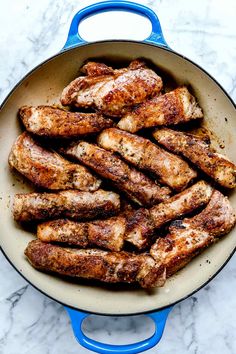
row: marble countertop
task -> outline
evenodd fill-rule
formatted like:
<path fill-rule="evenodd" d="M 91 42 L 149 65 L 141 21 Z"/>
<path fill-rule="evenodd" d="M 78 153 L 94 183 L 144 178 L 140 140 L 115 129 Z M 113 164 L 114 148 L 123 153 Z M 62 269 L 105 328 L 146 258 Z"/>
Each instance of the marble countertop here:
<path fill-rule="evenodd" d="M 195 61 L 212 74 L 228 92 L 236 101 L 236 24 L 235 20 L 236 2 L 232 0 L 219 1 L 203 0 L 193 2 L 186 0 L 157 0 L 144 0 L 138 2 L 148 5 L 158 13 L 167 43 L 174 49 Z M 95 2 L 91 0 L 78 1 L 74 0 L 6 1 L 0 0 L 0 55 L 1 59 L 0 70 L 0 102 L 11 89 L 29 70 L 48 57 L 59 51 L 64 44 L 73 14 L 82 7 Z M 62 306 L 43 295 L 25 282 L 0 253 L 0 354 L 67 354 L 90 353 L 77 343 L 72 333 L 68 317 Z M 198 354 L 232 354 L 236 353 L 236 298 L 233 291 L 236 287 L 236 259 L 234 256 L 224 269 L 210 284 L 193 296 L 175 306 L 169 317 L 163 338 L 158 347 L 151 349 L 148 353 L 171 354 L 181 353 Z M 152 333 L 153 325 L 144 316 L 119 318 L 91 316 L 86 322 L 84 327 L 87 334 L 95 339 L 116 344 L 132 342 L 143 339 Z M 118 38 L 135 29 L 127 24 L 126 30 L 119 34 L 119 29 L 112 29 L 110 35 Z M 103 29 L 89 32 L 93 40 Z M 139 26 L 139 32 L 142 28 L 145 34 L 145 26 Z"/>

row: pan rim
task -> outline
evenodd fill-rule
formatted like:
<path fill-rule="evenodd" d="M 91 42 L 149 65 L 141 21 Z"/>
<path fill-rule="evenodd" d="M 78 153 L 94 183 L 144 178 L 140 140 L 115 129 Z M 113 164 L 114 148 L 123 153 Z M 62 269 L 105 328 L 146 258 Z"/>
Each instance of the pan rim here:
<path fill-rule="evenodd" d="M 122 317 L 125 316 L 132 316 L 145 315 L 161 311 L 168 308 L 172 307 L 192 296 L 200 290 L 202 289 L 209 283 L 220 273 L 230 260 L 234 254 L 236 250 L 236 246 L 232 251 L 229 256 L 219 269 L 204 283 L 196 289 L 190 293 L 174 302 L 171 303 L 165 306 L 160 307 L 145 311 L 128 313 L 106 313 L 94 311 L 87 311 L 71 305 L 65 303 L 59 300 L 48 294 L 43 290 L 34 284 L 23 275 L 20 271 L 12 262 L 3 250 L 1 246 L 0 248 L 1 252 L 10 264 L 25 281 L 35 289 L 45 296 L 54 301 L 62 305 L 62 306 L 70 308 L 76 311 L 78 311 L 89 314 L 89 315 L 108 316 Z"/>
<path fill-rule="evenodd" d="M 217 80 L 203 68 L 198 64 L 185 56 L 169 48 L 163 47 L 156 44 L 148 43 L 132 40 L 122 40 L 119 39 L 115 40 L 105 40 L 82 44 L 65 49 L 57 53 L 46 59 L 33 68 L 22 77 L 10 91 L 4 99 L 0 106 L 0 113 L 9 99 L 16 89 L 20 86 L 23 81 L 29 77 L 32 73 L 45 64 L 51 61 L 55 58 L 62 55 L 66 52 L 72 51 L 80 47 L 88 46 L 96 44 L 111 43 L 132 43 L 144 45 L 154 47 L 171 53 L 189 62 L 199 69 L 214 82 L 221 90 L 225 95 L 236 110 L 236 105 L 231 97 Z M 44 295 L 62 305 L 68 307 L 72 309 L 93 315 L 110 316 L 114 316 L 118 317 L 123 316 L 134 316 L 156 312 L 173 306 L 193 295 L 201 289 L 205 287 L 208 283 L 216 277 L 226 265 L 232 257 L 236 250 L 236 246 L 231 252 L 226 260 L 214 274 L 205 282 L 196 289 L 190 293 L 174 302 L 164 306 L 145 311 L 136 312 L 128 313 L 111 313 L 105 313 L 97 311 L 87 311 L 71 305 L 69 305 L 59 300 L 48 294 L 37 286 L 32 283 L 26 276 L 22 274 L 7 255 L 0 244 L 0 249 L 5 257 L 13 268 L 33 287 Z"/>

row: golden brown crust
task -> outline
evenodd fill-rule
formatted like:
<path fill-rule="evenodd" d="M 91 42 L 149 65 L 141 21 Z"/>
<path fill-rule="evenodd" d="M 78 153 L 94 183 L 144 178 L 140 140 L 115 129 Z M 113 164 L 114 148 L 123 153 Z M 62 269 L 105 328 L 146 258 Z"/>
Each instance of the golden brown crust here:
<path fill-rule="evenodd" d="M 193 119 L 202 118 L 203 114 L 194 97 L 191 95 L 186 87 L 180 87 L 166 94 L 152 98 L 142 103 L 129 112 L 122 118 L 118 124 L 119 128 L 133 133 L 143 128 L 148 128 L 163 125 L 172 125 L 187 122 Z"/>
<path fill-rule="evenodd" d="M 138 59 L 132 60 L 129 65 L 128 68 L 128 69 L 132 70 L 136 70 L 142 68 L 147 68 L 146 62 L 143 59 L 139 58 Z"/>
<path fill-rule="evenodd" d="M 225 234 L 229 233 L 235 224 L 236 218 L 235 213 L 227 197 L 218 191 L 216 189 L 213 193 L 209 203 L 205 209 L 199 214 L 187 221 L 191 224 L 191 227 L 202 229 L 210 234 L 216 238 L 220 237 Z"/>
<path fill-rule="evenodd" d="M 162 79 L 153 71 L 141 65 L 136 61 L 133 67 L 132 66 L 127 68 L 113 71 L 113 73 L 108 74 L 104 68 L 100 71 L 97 63 L 94 69 L 89 69 L 89 73 L 94 71 L 95 76 L 92 75 L 78 78 L 71 82 L 63 91 L 61 97 L 61 103 L 64 105 L 68 105 L 72 104 L 78 107 L 90 107 L 95 108 L 99 111 L 107 115 L 115 117 L 120 117 L 130 109 L 134 105 L 142 102 L 146 99 L 155 96 L 162 88 Z M 96 75 L 99 70 L 102 75 Z M 87 64 L 87 69 L 90 64 Z"/>
<path fill-rule="evenodd" d="M 164 203 L 157 205 L 150 209 L 150 214 L 155 223 L 155 227 L 158 228 L 165 223 L 192 212 L 197 209 L 207 204 L 212 196 L 213 190 L 210 184 L 202 180 L 201 180 L 182 192 L 172 197 Z"/>
<path fill-rule="evenodd" d="M 97 146 L 86 142 L 78 142 L 64 151 L 67 155 L 77 159 L 84 164 L 92 169 L 101 176 L 110 180 L 120 189 L 126 193 L 131 199 L 141 205 L 145 205 L 150 206 L 166 199 L 171 191 L 166 187 L 161 187 L 142 173 L 131 167 L 124 162 L 112 153 Z"/>
<path fill-rule="evenodd" d="M 141 208 L 133 212 L 127 219 L 125 235 L 124 236 L 126 241 L 130 242 L 132 244 L 139 249 L 144 249 L 148 247 L 150 245 L 151 239 L 155 231 L 155 225 L 153 219 L 151 218 L 150 211 L 147 209 Z"/>
<path fill-rule="evenodd" d="M 26 129 L 30 132 L 40 136 L 56 138 L 69 138 L 81 136 L 99 132 L 105 128 L 111 127 L 113 124 L 112 120 L 104 118 L 102 115 L 94 113 L 87 113 L 71 112 L 50 106 L 38 106 L 34 107 L 30 106 L 24 106 L 19 109 L 19 114 Z"/>
<path fill-rule="evenodd" d="M 23 132 L 17 139 L 12 147 L 9 157 L 9 165 L 17 170 L 36 185 L 44 188 L 53 190 L 76 189 L 83 191 L 93 191 L 98 189 L 101 183 L 101 181 L 91 174 L 85 167 L 71 163 L 56 153 L 45 149 L 26 132 Z"/>
<path fill-rule="evenodd" d="M 100 280 L 101 281 L 111 283 L 123 282 L 128 283 L 139 282 L 142 287 L 146 288 L 160 286 L 165 282 L 165 276 L 163 268 L 156 265 L 154 260 L 149 255 L 135 255 L 125 252 L 109 252 L 93 249 L 83 250 L 64 248 L 54 245 L 42 242 L 38 240 L 34 240 L 29 243 L 25 251 L 25 254 L 30 262 L 36 269 L 53 272 L 74 277 Z"/>
<path fill-rule="evenodd" d="M 118 216 L 116 217 L 110 218 L 106 220 L 95 221 L 88 224 L 88 239 L 90 245 L 95 245 L 99 247 L 106 248 L 113 251 L 120 251 L 123 247 L 124 241 L 124 237 L 126 221 L 125 217 Z"/>
<path fill-rule="evenodd" d="M 155 206 L 150 209 L 140 209 L 133 212 L 132 216 L 128 219 L 127 224 L 125 239 L 133 244 L 140 249 L 142 249 L 150 245 L 151 237 L 155 231 L 166 223 L 179 217 L 187 214 L 195 210 L 208 203 L 211 197 L 213 190 L 211 186 L 204 181 L 200 181 L 182 192 L 170 198 L 166 201 Z"/>
<path fill-rule="evenodd" d="M 133 134 L 128 133 L 119 129 L 111 128 L 103 131 L 98 138 L 98 144 L 104 148 L 118 153 L 129 162 L 141 169 L 151 172 L 156 175 L 160 182 L 167 185 L 175 190 L 180 191 L 187 187 L 190 181 L 198 175 L 187 163 L 177 156 L 168 152 L 154 144 L 149 140 Z"/>
<path fill-rule="evenodd" d="M 159 262 L 165 266 L 167 271 L 167 277 L 173 274 L 178 270 L 185 266 L 191 259 L 213 243 L 217 241 L 218 238 L 228 233 L 234 226 L 236 221 L 236 217 L 227 197 L 225 197 L 218 191 L 214 191 L 210 201 L 206 208 L 199 214 L 191 218 L 182 220 L 177 220 L 172 223 L 170 227 L 170 233 L 164 238 L 157 239 L 156 243 L 151 248 L 151 254 L 156 261 Z"/>
<path fill-rule="evenodd" d="M 98 221 L 84 223 L 63 219 L 48 221 L 38 225 L 37 232 L 37 237 L 44 242 L 58 242 L 80 247 L 84 248 L 89 247 L 100 247 L 115 251 L 119 251 L 123 248 L 125 228 L 126 221 L 124 217 L 120 216 L 116 216 L 105 220 L 96 220 Z"/>
<path fill-rule="evenodd" d="M 168 149 L 174 152 L 182 155 L 189 159 L 193 163 L 199 168 L 211 177 L 218 183 L 224 187 L 231 188 L 236 187 L 236 167 L 234 163 L 230 161 L 224 156 L 220 154 L 214 152 L 209 145 L 202 140 L 191 134 L 188 134 L 166 128 L 162 128 L 164 129 L 156 130 L 153 134 L 154 138 Z"/>
<path fill-rule="evenodd" d="M 13 214 L 15 221 L 26 221 L 53 219 L 63 217 L 68 217 L 74 219 L 90 219 L 98 217 L 108 216 L 120 210 L 120 200 L 118 194 L 111 192 L 100 190 L 93 193 L 87 192 L 81 192 L 74 190 L 63 191 L 58 193 L 39 193 L 17 194 L 15 195 L 13 207 Z"/>
<path fill-rule="evenodd" d="M 236 222 L 236 216 L 227 198 L 203 180 L 192 185 L 199 168 L 224 187 L 232 188 L 236 187 L 236 166 L 224 156 L 213 151 L 209 141 L 194 135 L 165 128 L 154 131 L 153 135 L 160 145 L 142 137 L 131 134 L 145 128 L 174 125 L 203 117 L 203 111 L 185 86 L 162 95 L 163 80 L 141 60 L 132 60 L 127 68 L 115 69 L 102 63 L 88 62 L 80 69 L 84 75 L 77 78 L 64 89 L 61 96 L 61 104 L 89 109 L 99 113 L 85 113 L 73 112 L 52 106 L 24 106 L 19 109 L 19 115 L 27 131 L 20 135 L 13 146 L 9 158 L 9 164 L 38 186 L 58 193 L 32 193 L 15 195 L 13 210 L 14 220 L 21 222 L 34 222 L 37 226 L 37 239 L 28 244 L 25 254 L 32 266 L 40 270 L 73 277 L 92 279 L 110 283 L 138 283 L 144 288 L 163 286 L 167 278 L 185 266 L 190 260 L 231 230 Z M 69 139 L 99 133 L 98 145 L 75 139 L 58 150 L 89 168 L 70 162 L 55 152 L 46 149 L 31 137 L 30 133 L 43 137 Z M 125 200 L 121 203 L 119 194 L 98 189 L 102 181 L 90 173 L 90 168 L 141 206 L 150 207 L 137 209 Z M 125 246 L 138 248 L 136 253 L 122 251 Z M 116 128 L 110 128 L 116 125 L 109 117 L 120 118 Z M 180 193 L 171 197 L 172 189 Z M 195 217 L 181 219 L 190 213 Z M 205 210 L 195 215 L 203 205 Z M 162 237 L 168 226 L 168 236 Z M 159 186 L 154 178 L 166 186 Z M 149 248 L 149 253 L 139 253 Z M 140 171 L 148 171 L 148 177 Z"/>
<path fill-rule="evenodd" d="M 50 243 L 57 242 L 61 243 L 65 243 L 69 245 L 75 245 L 82 248 L 86 248 L 88 245 L 88 224 L 85 222 L 80 222 L 74 221 L 67 219 L 57 219 L 55 220 L 45 221 L 37 226 L 37 237 L 43 242 Z"/>
<path fill-rule="evenodd" d="M 114 70 L 110 67 L 104 64 L 105 63 L 93 62 L 88 62 L 81 68 L 81 72 L 87 75 L 88 76 L 97 76 L 106 75 L 110 75 L 114 74 Z"/>

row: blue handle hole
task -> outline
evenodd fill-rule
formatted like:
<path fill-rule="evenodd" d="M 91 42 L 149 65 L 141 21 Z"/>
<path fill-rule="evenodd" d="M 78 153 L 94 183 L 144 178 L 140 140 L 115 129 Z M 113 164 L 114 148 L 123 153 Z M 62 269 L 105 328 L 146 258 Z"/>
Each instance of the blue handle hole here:
<path fill-rule="evenodd" d="M 150 35 L 152 28 L 151 22 L 148 18 L 141 15 L 130 12 L 119 11 L 115 10 L 105 12 L 101 13 L 97 13 L 86 18 L 82 20 L 80 24 L 78 29 L 80 37 L 81 37 L 88 42 L 110 39 L 120 39 L 135 40 L 142 41 Z"/>
<path fill-rule="evenodd" d="M 121 19 L 118 24 L 117 28 L 124 28 L 123 24 L 124 22 L 124 15 L 123 11 L 133 13 L 137 16 L 141 16 L 149 19 L 152 28 L 150 33 L 148 28 L 148 31 L 150 35 L 142 42 L 156 44 L 164 47 L 168 47 L 163 36 L 159 20 L 155 12 L 147 7 L 140 4 L 124 0 L 113 0 L 111 1 L 106 1 L 93 4 L 77 12 L 72 20 L 68 35 L 68 37 L 63 50 L 73 47 L 77 45 L 81 45 L 86 43 L 85 38 L 81 37 L 81 31 L 82 30 L 78 29 L 80 23 L 86 18 L 99 13 L 109 12 L 112 13 L 111 11 L 122 11 L 123 14 Z M 105 39 L 114 39 L 114 38 L 111 34 L 115 27 L 113 21 L 111 25 L 106 25 L 106 34 Z M 137 20 L 135 26 L 131 23 L 129 23 L 129 28 L 134 27 L 139 29 L 134 33 L 137 33 L 143 26 L 137 25 Z M 94 26 L 93 22 L 92 33 L 100 33 L 97 29 L 101 26 Z M 84 36 L 91 31 L 86 30 Z M 103 19 L 102 26 L 103 28 L 105 22 Z M 109 15 L 109 19 L 108 24 L 112 15 Z M 131 38 L 140 40 L 139 36 L 138 38 Z M 147 25 L 143 27 L 147 29 Z M 127 31 L 125 31 L 125 32 L 127 36 Z M 115 38 L 118 36 L 115 34 Z M 94 40 L 94 37 L 91 39 Z M 104 40 L 104 36 L 102 39 Z"/>
<path fill-rule="evenodd" d="M 155 325 L 153 321 L 150 317 L 144 315 L 124 317 L 101 316 L 95 315 L 91 315 L 84 319 L 82 325 L 82 329 L 85 335 L 90 338 L 94 340 L 108 344 L 119 345 L 132 344 L 146 339 L 152 336 L 155 330 Z"/>

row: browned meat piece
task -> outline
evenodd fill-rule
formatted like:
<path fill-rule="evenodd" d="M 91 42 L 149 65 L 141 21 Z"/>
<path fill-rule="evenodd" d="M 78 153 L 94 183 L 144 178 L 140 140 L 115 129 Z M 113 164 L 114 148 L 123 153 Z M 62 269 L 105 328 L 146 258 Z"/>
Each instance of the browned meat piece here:
<path fill-rule="evenodd" d="M 187 122 L 191 120 L 204 117 L 201 109 L 198 105 L 195 98 L 191 95 L 186 87 L 181 87 L 160 96 L 157 96 L 146 101 L 135 107 L 133 111 L 129 112 L 119 121 L 118 126 L 121 129 L 134 133 L 143 128 L 148 128 L 163 125 L 172 125 Z"/>
<path fill-rule="evenodd" d="M 210 184 L 202 180 L 196 183 L 184 191 L 172 197 L 164 203 L 162 203 L 150 209 L 150 214 L 155 222 L 155 227 L 159 227 L 165 223 L 185 214 L 189 213 L 200 207 L 201 207 L 208 203 L 211 197 L 213 190 Z"/>
<path fill-rule="evenodd" d="M 158 142 L 163 145 L 168 149 L 174 152 L 182 155 L 189 159 L 193 163 L 199 168 L 211 177 L 218 183 L 223 187 L 232 188 L 236 187 L 236 167 L 234 163 L 228 160 L 228 158 L 218 153 L 214 152 L 208 144 L 196 136 L 173 130 L 165 128 L 155 131 L 153 135 Z"/>
<path fill-rule="evenodd" d="M 198 215 L 188 219 L 174 221 L 170 228 L 170 233 L 164 238 L 159 238 L 151 249 L 151 254 L 155 260 L 165 266 L 167 271 L 167 276 L 170 276 L 186 265 L 192 258 L 201 252 L 207 247 L 216 241 L 222 236 L 228 233 L 233 227 L 236 221 L 236 217 L 227 197 L 225 197 L 218 191 L 214 191 L 210 201 L 206 208 Z"/>
<path fill-rule="evenodd" d="M 105 128 L 111 127 L 113 125 L 113 121 L 105 118 L 101 115 L 94 113 L 85 113 L 71 112 L 53 107 L 49 106 L 38 106 L 34 107 L 30 106 L 24 106 L 18 111 L 23 123 L 28 131 L 37 135 L 42 136 L 56 138 L 69 138 L 87 135 L 92 133 L 96 133 L 101 131 Z"/>
<path fill-rule="evenodd" d="M 149 209 L 146 209 L 142 208 L 133 212 L 127 219 L 126 224 L 126 228 L 124 237 L 126 241 L 127 241 L 139 249 L 146 249 L 151 244 L 153 235 L 155 230 L 156 230 L 154 222 L 150 214 Z"/>
<path fill-rule="evenodd" d="M 9 156 L 9 165 L 17 170 L 36 185 L 42 187 L 53 190 L 66 189 L 77 189 L 83 191 L 93 191 L 98 189 L 101 183 L 101 181 L 91 174 L 85 167 L 75 164 L 69 162 L 56 153 L 45 149 L 38 143 L 26 132 L 24 132 L 18 137 L 13 146 Z"/>
<path fill-rule="evenodd" d="M 126 193 L 130 198 L 139 204 L 149 206 L 165 200 L 170 192 L 169 188 L 165 187 L 161 187 L 142 173 L 129 166 L 113 154 L 95 145 L 84 142 L 80 142 L 64 150 L 67 155 L 77 159 L 84 164 L 92 169 L 104 178 L 109 179 L 120 189 Z"/>
<path fill-rule="evenodd" d="M 110 67 L 102 63 L 96 62 L 88 62 L 80 69 L 82 70 L 80 71 L 89 76 L 95 76 L 108 75 L 112 75 L 114 74 L 114 70 Z"/>
<path fill-rule="evenodd" d="M 91 247 L 100 247 L 115 251 L 119 251 L 123 248 L 126 219 L 122 216 L 118 216 L 103 220 L 99 220 L 92 222 L 86 222 L 84 223 L 63 219 L 48 221 L 38 225 L 37 232 L 37 237 L 44 242 L 59 242 L 84 248 Z"/>
<path fill-rule="evenodd" d="M 94 63 L 87 63 L 84 70 L 88 72 L 89 76 L 82 76 L 77 78 L 68 85 L 63 91 L 61 97 L 61 103 L 64 105 L 74 105 L 78 107 L 95 108 L 99 111 L 109 116 L 116 117 L 120 117 L 130 109 L 134 105 L 142 102 L 148 98 L 153 97 L 161 91 L 163 85 L 161 78 L 153 71 L 147 68 L 142 64 L 137 61 L 135 63 L 131 63 L 128 68 L 117 70 L 113 70 L 110 68 L 106 68 L 104 64 Z"/>
<path fill-rule="evenodd" d="M 116 128 L 112 128 L 104 131 L 99 135 L 98 142 L 103 148 L 117 152 L 125 159 L 139 168 L 145 170 L 149 171 L 156 175 L 160 182 L 167 185 L 176 190 L 179 191 L 187 187 L 188 183 L 198 174 L 184 161 L 180 158 L 168 152 L 154 144 L 150 141 L 139 136 L 131 134 Z"/>
<path fill-rule="evenodd" d="M 26 132 L 24 132 L 16 140 L 12 148 L 8 159 L 10 167 L 14 168 L 35 184 L 37 186 L 53 190 L 74 188 L 83 191 L 93 191 L 98 189 L 102 181 L 98 179 L 89 172 L 86 167 L 69 162 L 55 152 L 45 149 Z"/>
<path fill-rule="evenodd" d="M 22 221 L 43 220 L 63 217 L 67 217 L 75 219 L 91 219 L 96 217 L 109 216 L 109 215 L 119 211 L 120 207 L 120 201 L 119 196 L 115 193 L 102 190 L 99 190 L 93 193 L 87 192 L 81 192 L 74 190 L 69 190 L 56 193 L 39 193 L 17 194 L 15 196 L 13 210 L 14 220 L 22 222 Z"/>
<path fill-rule="evenodd" d="M 153 258 L 145 254 L 141 255 L 136 255 L 126 252 L 110 252 L 94 249 L 81 250 L 79 249 L 64 248 L 54 245 L 42 242 L 39 240 L 34 240 L 29 243 L 24 253 L 33 267 L 42 271 L 60 273 L 58 274 L 74 277 L 94 279 L 109 283 L 114 283 L 123 282 L 128 283 L 139 282 L 143 288 L 150 288 L 163 285 L 165 281 L 165 271 L 161 265 L 157 267 Z"/>
<path fill-rule="evenodd" d="M 203 181 L 200 181 L 195 184 L 184 191 L 170 198 L 166 201 L 155 206 L 148 210 L 146 209 L 140 209 L 134 212 L 132 216 L 128 219 L 127 224 L 125 239 L 141 249 L 146 247 L 149 245 L 155 230 L 159 228 L 168 222 L 191 212 L 208 203 L 212 195 L 213 189 L 210 185 Z"/>
<path fill-rule="evenodd" d="M 81 68 L 81 72 L 89 76 L 97 76 L 106 75 L 119 74 L 123 72 L 126 72 L 127 70 L 126 68 L 117 70 L 115 70 L 111 67 L 108 66 L 103 63 L 95 62 L 88 62 Z M 136 59 L 131 62 L 128 68 L 131 70 L 136 70 L 142 68 L 146 68 L 146 66 L 145 62 L 139 59 Z"/>
<path fill-rule="evenodd" d="M 48 242 L 62 242 L 82 247 L 86 247 L 95 245 L 117 251 L 122 249 L 124 240 L 131 242 L 132 244 L 141 249 L 150 244 L 151 237 L 156 229 L 168 221 L 170 221 L 181 215 L 186 214 L 198 208 L 208 202 L 212 192 L 212 188 L 204 182 L 198 182 L 198 183 L 180 194 L 173 197 L 166 202 L 158 205 L 150 209 L 141 209 L 134 211 L 127 210 L 123 215 L 104 220 L 87 223 L 82 223 L 65 220 L 57 220 L 44 223 L 38 226 L 37 236 L 43 241 Z"/>

